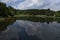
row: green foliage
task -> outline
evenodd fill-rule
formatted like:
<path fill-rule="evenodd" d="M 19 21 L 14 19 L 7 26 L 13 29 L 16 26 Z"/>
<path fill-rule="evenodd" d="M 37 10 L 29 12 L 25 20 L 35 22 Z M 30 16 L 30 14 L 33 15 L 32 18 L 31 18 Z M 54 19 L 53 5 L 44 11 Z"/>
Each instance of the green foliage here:
<path fill-rule="evenodd" d="M 0 2 L 0 16 L 5 17 L 12 16 L 16 15 L 14 14 L 15 12 L 14 13 L 15 9 L 10 6 L 8 7 L 7 8 L 6 4 Z"/>
<path fill-rule="evenodd" d="M 7 13 L 8 10 L 7 9 L 6 4 L 0 3 L 0 16 L 4 16 L 2 17 L 8 16 Z"/>
<path fill-rule="evenodd" d="M 56 17 L 60 17 L 60 12 L 56 12 L 55 15 Z"/>

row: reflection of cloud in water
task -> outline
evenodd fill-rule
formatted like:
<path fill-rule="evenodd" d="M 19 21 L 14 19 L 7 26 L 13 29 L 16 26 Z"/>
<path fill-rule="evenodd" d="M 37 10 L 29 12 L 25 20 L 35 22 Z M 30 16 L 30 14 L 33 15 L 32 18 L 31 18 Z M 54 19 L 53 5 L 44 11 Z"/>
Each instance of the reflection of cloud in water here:
<path fill-rule="evenodd" d="M 50 23 L 50 24 L 47 24 L 47 23 L 40 23 L 40 22 L 23 21 L 23 20 L 17 20 L 14 24 L 10 25 L 7 27 L 7 30 L 3 31 L 2 34 L 0 35 L 0 38 L 1 40 L 19 40 L 19 38 L 21 38 L 24 39 L 26 37 L 26 40 L 28 38 L 26 35 L 29 35 L 29 36 L 35 36 L 39 38 L 42 38 L 42 40 L 58 40 L 58 39 L 60 40 L 59 37 L 60 37 L 60 31 L 59 30 L 60 30 L 60 24 L 56 23 L 56 22 Z M 59 34 L 58 33 L 59 33 Z M 23 37 L 23 38 L 22 38 Z"/>
<path fill-rule="evenodd" d="M 28 35 L 34 35 L 38 36 L 38 37 L 43 39 L 43 40 L 47 39 L 45 40 L 52 40 L 56 37 L 55 34 L 55 29 L 52 27 L 55 25 L 49 24 L 41 23 L 37 22 L 33 22 L 23 21 L 17 21 L 20 26 L 24 25 L 22 26 L 27 29 L 26 30 L 26 31 Z"/>

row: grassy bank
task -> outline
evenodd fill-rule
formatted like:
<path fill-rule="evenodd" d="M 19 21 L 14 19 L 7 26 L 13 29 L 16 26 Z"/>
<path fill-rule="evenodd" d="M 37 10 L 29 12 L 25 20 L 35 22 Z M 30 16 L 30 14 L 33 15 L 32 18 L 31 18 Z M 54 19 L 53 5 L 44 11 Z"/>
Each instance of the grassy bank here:
<path fill-rule="evenodd" d="M 6 20 L 15 19 L 13 18 L 25 19 L 29 19 L 30 18 L 34 20 L 38 18 L 38 19 L 41 18 L 48 18 L 46 19 L 54 18 L 52 19 L 60 18 L 60 17 L 52 16 L 40 15 L 31 15 L 19 14 L 21 15 L 16 15 L 13 17 L 9 17 L 3 18 L 5 17 L 0 17 L 0 22 Z"/>
<path fill-rule="evenodd" d="M 0 17 L 0 22 L 6 21 L 10 20 L 15 18 L 9 17 Z"/>
<path fill-rule="evenodd" d="M 5 20 L 5 19 L 6 18 L 0 17 L 0 21 Z"/>
<path fill-rule="evenodd" d="M 15 17 L 36 17 L 47 18 L 45 17 L 52 18 L 60 18 L 60 17 L 52 16 L 40 15 L 15 15 Z"/>

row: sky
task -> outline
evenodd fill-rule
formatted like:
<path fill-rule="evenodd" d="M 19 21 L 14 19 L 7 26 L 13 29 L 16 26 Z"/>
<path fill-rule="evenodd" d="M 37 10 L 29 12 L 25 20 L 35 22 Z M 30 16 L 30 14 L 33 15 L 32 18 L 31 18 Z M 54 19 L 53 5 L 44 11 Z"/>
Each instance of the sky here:
<path fill-rule="evenodd" d="M 60 0 L 0 0 L 1 2 L 5 3 L 10 6 L 14 7 L 16 9 L 23 9 L 21 10 L 30 9 L 46 9 L 50 8 L 52 10 L 56 10 L 54 11 L 60 10 Z"/>

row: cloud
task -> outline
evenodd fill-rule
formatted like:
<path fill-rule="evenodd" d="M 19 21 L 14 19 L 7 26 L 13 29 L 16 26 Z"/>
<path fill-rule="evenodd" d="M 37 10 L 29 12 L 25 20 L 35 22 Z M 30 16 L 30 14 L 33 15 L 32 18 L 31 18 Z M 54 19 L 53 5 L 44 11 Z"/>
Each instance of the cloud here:
<path fill-rule="evenodd" d="M 2 2 L 7 3 L 7 4 L 12 6 L 17 9 L 48 9 L 49 8 L 53 10 L 60 10 L 60 0 L 1 0 Z"/>
<path fill-rule="evenodd" d="M 25 0 L 25 1 L 21 3 L 16 7 L 19 9 L 46 9 L 50 8 L 52 10 L 60 10 L 60 0 Z"/>
<path fill-rule="evenodd" d="M 8 3 L 13 2 L 11 1 L 15 2 L 19 0 L 1 0 L 1 2 Z"/>
<path fill-rule="evenodd" d="M 1 2 L 7 3 L 9 0 L 1 0 Z"/>
<path fill-rule="evenodd" d="M 39 3 L 39 0 L 25 0 L 25 1 L 21 3 L 18 5 L 18 9 L 25 9 L 32 8 L 34 5 L 37 6 L 44 4 L 42 3 L 43 2 Z"/>

